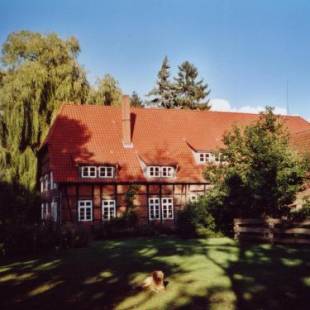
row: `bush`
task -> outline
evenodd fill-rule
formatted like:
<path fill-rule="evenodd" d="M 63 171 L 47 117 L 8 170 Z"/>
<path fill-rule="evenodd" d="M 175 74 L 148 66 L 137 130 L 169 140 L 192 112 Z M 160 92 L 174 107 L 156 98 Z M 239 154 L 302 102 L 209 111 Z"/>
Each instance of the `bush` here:
<path fill-rule="evenodd" d="M 91 237 L 90 231 L 85 227 L 82 225 L 78 225 L 70 223 L 65 223 L 60 229 L 60 239 L 59 246 L 62 248 L 76 248 L 85 247 L 89 244 Z"/>
<path fill-rule="evenodd" d="M 208 237 L 217 235 L 216 230 L 215 220 L 212 214 L 208 210 L 203 203 L 198 202 L 198 203 L 191 204 L 187 205 L 184 209 L 178 212 L 177 221 L 177 232 L 183 237 L 189 238 L 196 237 Z"/>
<path fill-rule="evenodd" d="M 5 226 L 2 250 L 3 255 L 27 255 L 59 248 L 64 248 L 83 247 L 88 245 L 90 240 L 90 234 L 88 230 L 81 225 L 65 224 L 63 227 L 51 221 L 47 221 L 43 223 L 32 225 L 9 225 Z"/>
<path fill-rule="evenodd" d="M 304 199 L 302 206 L 300 209 L 293 211 L 290 213 L 288 215 L 289 220 L 296 221 L 300 221 L 310 217 L 310 198 L 308 197 Z"/>

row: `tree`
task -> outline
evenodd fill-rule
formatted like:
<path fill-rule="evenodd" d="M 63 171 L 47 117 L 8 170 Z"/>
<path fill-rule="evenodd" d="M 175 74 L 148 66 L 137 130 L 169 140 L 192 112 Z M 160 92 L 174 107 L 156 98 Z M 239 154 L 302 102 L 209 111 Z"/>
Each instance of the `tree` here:
<path fill-rule="evenodd" d="M 136 107 L 143 107 L 143 102 L 141 98 L 139 96 L 135 91 L 133 91 L 131 96 L 130 98 L 131 106 Z"/>
<path fill-rule="evenodd" d="M 295 200 L 296 194 L 301 188 L 304 180 L 306 169 L 305 161 L 301 158 L 289 147 L 288 134 L 279 118 L 273 114 L 272 108 L 267 108 L 265 112 L 261 114 L 256 124 L 250 125 L 243 129 L 236 127 L 224 136 L 224 147 L 222 151 L 226 164 L 219 167 L 207 167 L 205 171 L 205 177 L 215 183 L 215 187 L 209 198 L 213 195 L 214 202 L 214 192 L 218 192 L 218 197 L 221 197 L 222 205 L 229 209 L 236 216 L 250 216 L 254 217 L 263 215 L 276 216 L 283 214 L 288 211 L 288 206 Z"/>
<path fill-rule="evenodd" d="M 90 90 L 87 102 L 91 104 L 100 104 L 110 106 L 117 106 L 121 104 L 122 96 L 122 92 L 119 86 L 119 84 L 117 80 L 113 78 L 110 74 L 106 74 L 102 79 L 98 79 L 96 83 L 96 86 Z"/>
<path fill-rule="evenodd" d="M 73 37 L 63 40 L 53 33 L 46 35 L 34 32 L 20 31 L 9 35 L 3 46 L 1 62 L 2 68 L 0 94 L 1 109 L 0 128 L 0 167 L 2 168 L 0 177 L 3 182 L 7 182 L 12 185 L 16 184 L 16 196 L 21 185 L 27 192 L 33 192 L 36 184 L 37 164 L 36 155 L 54 117 L 62 102 L 85 103 L 89 88 L 85 72 L 78 64 L 77 57 L 80 50 L 78 41 Z"/>
<path fill-rule="evenodd" d="M 160 70 L 157 75 L 157 78 L 156 85 L 153 90 L 150 91 L 147 96 L 151 96 L 152 98 L 150 103 L 159 106 L 169 109 L 175 107 L 176 99 L 176 95 L 174 85 L 170 80 L 170 74 L 169 70 L 170 70 L 169 62 L 167 57 L 165 57 L 161 66 Z"/>
<path fill-rule="evenodd" d="M 185 61 L 178 67 L 179 71 L 175 80 L 175 86 L 177 98 L 176 99 L 176 106 L 177 106 L 183 109 L 197 109 L 206 110 L 210 109 L 209 100 L 205 99 L 210 95 L 210 90 L 208 90 L 208 84 L 204 84 L 203 80 L 197 81 L 198 75 L 198 70 L 194 65 L 187 61 Z"/>

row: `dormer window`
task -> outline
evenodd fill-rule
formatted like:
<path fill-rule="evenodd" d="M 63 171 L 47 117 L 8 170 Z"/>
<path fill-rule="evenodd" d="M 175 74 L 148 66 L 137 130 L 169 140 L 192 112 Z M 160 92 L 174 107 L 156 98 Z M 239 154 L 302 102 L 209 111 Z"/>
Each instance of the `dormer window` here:
<path fill-rule="evenodd" d="M 81 167 L 81 177 L 84 178 L 96 178 L 97 176 L 97 167 L 95 166 L 85 166 Z"/>
<path fill-rule="evenodd" d="M 223 162 L 222 155 L 221 153 L 202 152 L 201 152 L 197 152 L 195 156 L 198 162 L 198 163 L 203 164 L 209 162 L 218 163 Z"/>
<path fill-rule="evenodd" d="M 211 156 L 210 155 L 212 154 L 208 153 L 199 153 L 199 161 L 200 163 L 204 163 L 208 162 Z"/>
<path fill-rule="evenodd" d="M 115 167 L 111 166 L 98 166 L 100 167 L 94 166 L 82 166 L 81 169 L 81 177 L 84 178 L 113 178 L 115 175 Z"/>
<path fill-rule="evenodd" d="M 161 167 L 162 169 L 162 177 L 173 177 L 174 175 L 174 168 L 172 167 Z"/>
<path fill-rule="evenodd" d="M 149 177 L 158 177 L 162 176 L 160 174 L 160 167 L 156 166 L 149 166 L 151 167 L 147 167 L 147 173 Z"/>
<path fill-rule="evenodd" d="M 147 176 L 150 177 L 174 177 L 175 175 L 175 168 L 171 166 L 148 166 L 147 169 Z"/>
<path fill-rule="evenodd" d="M 99 166 L 98 169 L 98 174 L 99 178 L 113 178 L 114 176 L 114 169 L 115 171 L 114 167 L 108 166 Z"/>

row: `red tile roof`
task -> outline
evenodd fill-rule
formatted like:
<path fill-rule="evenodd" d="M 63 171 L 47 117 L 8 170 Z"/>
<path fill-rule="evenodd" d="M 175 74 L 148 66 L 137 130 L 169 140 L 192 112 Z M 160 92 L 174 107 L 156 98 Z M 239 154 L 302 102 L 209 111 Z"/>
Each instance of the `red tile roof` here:
<path fill-rule="evenodd" d="M 299 152 L 302 154 L 305 154 L 310 155 L 310 129 L 306 130 L 305 130 L 297 132 L 291 135 L 291 143 L 294 148 Z"/>
<path fill-rule="evenodd" d="M 202 182 L 202 166 L 195 163 L 193 156 L 193 149 L 209 151 L 214 150 L 222 146 L 222 137 L 234 124 L 244 126 L 254 122 L 258 119 L 258 115 L 253 114 L 222 112 L 131 108 L 133 148 L 124 148 L 122 143 L 121 108 L 93 105 L 78 105 L 64 104 L 61 109 L 45 141 L 48 146 L 50 161 L 50 167 L 57 182 L 103 182 L 108 181 L 103 179 L 81 179 L 78 174 L 77 166 L 81 163 L 108 164 L 118 165 L 118 173 L 115 181 L 119 182 L 136 181 L 145 181 L 140 161 L 150 164 L 175 164 L 177 168 L 177 179 L 160 180 L 168 182 Z M 297 116 L 281 116 L 291 134 L 310 129 L 310 123 Z M 155 181 L 160 181 L 156 177 Z"/>

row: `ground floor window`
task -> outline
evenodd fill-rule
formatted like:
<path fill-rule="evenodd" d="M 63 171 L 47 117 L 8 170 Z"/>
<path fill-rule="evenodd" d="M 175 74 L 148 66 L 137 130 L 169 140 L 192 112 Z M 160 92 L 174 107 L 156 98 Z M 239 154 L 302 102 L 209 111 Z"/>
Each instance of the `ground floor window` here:
<path fill-rule="evenodd" d="M 158 197 L 151 197 L 153 198 L 149 198 L 149 219 L 152 220 L 157 220 L 161 218 L 164 220 L 169 219 L 173 219 L 174 217 L 173 202 L 173 198 L 169 197 L 162 197 L 161 199 Z"/>
<path fill-rule="evenodd" d="M 111 219 L 116 217 L 116 204 L 115 200 L 102 200 L 102 219 L 103 221 L 107 221 L 111 220 Z"/>
<path fill-rule="evenodd" d="M 149 198 L 149 219 L 151 220 L 155 220 L 160 219 L 160 199 L 155 197 L 151 198 Z"/>
<path fill-rule="evenodd" d="M 91 200 L 79 200 L 78 203 L 78 220 L 81 221 L 92 221 L 93 216 L 92 213 L 93 204 Z"/>
<path fill-rule="evenodd" d="M 54 200 L 51 204 L 51 214 L 52 218 L 56 223 L 57 221 L 57 202 L 55 201 Z"/>
<path fill-rule="evenodd" d="M 172 219 L 174 218 L 173 209 L 173 199 L 169 197 L 165 197 L 167 198 L 162 198 L 162 218 L 165 219 Z"/>
<path fill-rule="evenodd" d="M 49 215 L 49 204 L 47 203 L 41 203 L 41 219 L 44 220 L 48 219 Z"/>

